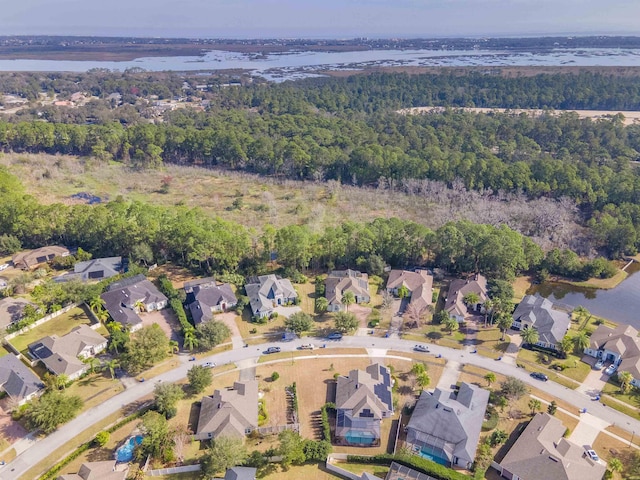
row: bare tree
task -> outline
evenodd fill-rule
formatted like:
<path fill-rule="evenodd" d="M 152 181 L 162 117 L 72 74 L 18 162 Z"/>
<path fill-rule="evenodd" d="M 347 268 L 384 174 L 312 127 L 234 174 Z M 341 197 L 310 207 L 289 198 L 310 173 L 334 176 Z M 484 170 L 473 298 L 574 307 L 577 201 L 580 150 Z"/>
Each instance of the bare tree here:
<path fill-rule="evenodd" d="M 425 312 L 425 308 L 420 308 L 414 303 L 410 303 L 406 309 L 404 314 L 405 322 L 409 321 L 408 322 L 408 328 L 419 328 L 422 323 L 422 317 Z"/>
<path fill-rule="evenodd" d="M 181 463 L 183 462 L 187 447 L 192 443 L 192 438 L 193 432 L 187 427 L 183 425 L 179 425 L 175 428 L 173 437 L 174 445 L 174 451 L 177 461 Z"/>

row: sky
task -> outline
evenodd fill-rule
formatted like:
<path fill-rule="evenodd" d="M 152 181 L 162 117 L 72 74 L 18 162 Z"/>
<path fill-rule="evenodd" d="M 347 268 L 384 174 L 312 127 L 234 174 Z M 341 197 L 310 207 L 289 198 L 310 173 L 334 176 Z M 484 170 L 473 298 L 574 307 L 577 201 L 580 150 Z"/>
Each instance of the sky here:
<path fill-rule="evenodd" d="M 486 36 L 519 36 L 569 34 L 640 34 L 640 0 L 0 0 L 0 35 L 65 35 L 245 38 L 293 37 L 298 38 L 407 37 Z"/>

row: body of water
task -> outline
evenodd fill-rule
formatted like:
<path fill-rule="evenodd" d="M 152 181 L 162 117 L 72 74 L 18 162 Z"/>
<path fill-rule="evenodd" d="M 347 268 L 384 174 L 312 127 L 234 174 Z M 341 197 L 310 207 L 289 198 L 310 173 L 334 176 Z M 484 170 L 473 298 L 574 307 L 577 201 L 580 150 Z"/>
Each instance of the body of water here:
<path fill-rule="evenodd" d="M 274 81 L 281 81 L 318 75 L 321 70 L 348 70 L 382 66 L 557 66 L 565 65 L 584 66 L 640 66 L 640 49 L 595 49 L 556 49 L 540 52 L 488 50 L 375 50 L 348 52 L 285 52 L 260 55 L 221 51 L 210 51 L 200 56 L 148 57 L 127 61 L 85 61 L 20 59 L 12 60 L 0 60 L 0 71 L 63 71 L 82 72 L 95 68 L 123 71 L 129 68 L 137 67 L 150 71 L 189 71 L 235 69 L 249 70 L 255 75 Z"/>
<path fill-rule="evenodd" d="M 552 282 L 534 286 L 528 293 L 537 293 L 551 300 L 574 308 L 581 305 L 589 310 L 593 314 L 617 322 L 629 324 L 640 330 L 640 264 L 634 263 L 626 270 L 631 274 L 616 287 L 608 290 L 585 289 L 564 284 Z"/>

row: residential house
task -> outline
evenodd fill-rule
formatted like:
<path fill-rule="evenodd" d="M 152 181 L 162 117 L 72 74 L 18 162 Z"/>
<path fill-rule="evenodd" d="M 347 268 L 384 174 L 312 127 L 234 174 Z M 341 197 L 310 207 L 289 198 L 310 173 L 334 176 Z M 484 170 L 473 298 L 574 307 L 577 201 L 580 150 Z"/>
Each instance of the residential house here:
<path fill-rule="evenodd" d="M 563 437 L 566 428 L 560 420 L 546 413 L 538 413 L 533 418 L 496 468 L 503 478 L 515 480 L 559 479 L 576 480 L 601 480 L 606 470 L 606 464 L 594 461 L 587 455 L 584 447 L 576 445 Z"/>
<path fill-rule="evenodd" d="M 272 314 L 276 307 L 288 304 L 294 302 L 298 295 L 290 281 L 272 274 L 256 277 L 252 277 L 245 286 L 246 293 L 249 298 L 252 311 L 254 316 L 267 317 Z"/>
<path fill-rule="evenodd" d="M 445 390 L 437 389 L 432 393 L 423 390 L 416 404 L 410 420 L 407 426 L 407 437 L 406 442 L 414 453 L 444 465 L 469 469 L 474 460 L 490 392 L 477 386 L 462 382 L 457 393 Z"/>
<path fill-rule="evenodd" d="M 61 337 L 54 335 L 45 337 L 40 340 L 29 345 L 29 351 L 32 357 L 41 361 L 48 371 L 55 375 L 63 374 L 68 376 L 70 380 L 74 380 L 90 369 L 82 360 L 96 355 L 106 349 L 108 343 L 106 339 L 86 325 L 80 325 L 67 334 Z"/>
<path fill-rule="evenodd" d="M 48 262 L 59 256 L 67 256 L 71 254 L 67 248 L 59 246 L 46 246 L 37 249 L 19 253 L 15 255 L 12 259 L 13 264 L 15 268 L 19 268 L 24 270 L 28 270 L 40 264 Z"/>
<path fill-rule="evenodd" d="M 118 275 L 124 271 L 123 266 L 122 257 L 108 257 L 106 258 L 99 258 L 86 261 L 78 262 L 74 265 L 74 272 L 59 276 L 54 279 L 57 282 L 61 282 L 75 280 L 79 280 L 83 282 L 94 280 L 100 280 Z"/>
<path fill-rule="evenodd" d="M 218 284 L 213 277 L 184 283 L 184 288 L 187 295 L 186 303 L 191 312 L 195 325 L 212 319 L 214 313 L 222 312 L 237 305 L 237 299 L 229 283 L 224 283 Z"/>
<path fill-rule="evenodd" d="M 336 401 L 337 418 L 336 423 L 336 442 L 343 445 L 376 446 L 380 445 L 380 428 L 382 420 L 393 415 L 392 387 L 391 376 L 388 368 L 380 364 L 376 363 L 369 366 L 364 370 L 352 370 L 348 376 L 339 376 L 337 380 Z"/>
<path fill-rule="evenodd" d="M 224 480 L 256 480 L 257 476 L 257 469 L 250 467 L 234 467 L 227 470 L 224 477 Z"/>
<path fill-rule="evenodd" d="M 470 311 L 475 312 L 482 313 L 482 306 L 488 298 L 487 289 L 487 280 L 482 274 L 476 274 L 466 279 L 455 279 L 450 284 L 445 304 L 445 311 L 459 322 L 463 322 Z M 471 305 L 467 305 L 464 300 L 468 294 L 476 294 L 478 301 Z"/>
<path fill-rule="evenodd" d="M 633 378 L 631 384 L 640 388 L 640 338 L 638 338 L 638 331 L 633 327 L 628 325 L 620 324 L 615 328 L 611 328 L 601 324 L 591 335 L 589 347 L 584 350 L 584 354 L 600 359 L 605 362 L 610 362 L 618 366 L 618 371 L 625 371 L 630 372 Z"/>
<path fill-rule="evenodd" d="M 11 398 L 17 401 L 20 406 L 35 397 L 40 391 L 43 385 L 39 378 L 17 357 L 11 353 L 0 357 L 0 388 Z"/>
<path fill-rule="evenodd" d="M 570 326 L 570 314 L 566 311 L 557 309 L 551 301 L 536 294 L 525 296 L 516 309 L 513 315 L 513 321 L 512 328 L 522 330 L 526 328 L 533 328 L 538 331 L 539 340 L 536 344 L 541 347 L 557 350 L 562 339 L 566 334 Z"/>
<path fill-rule="evenodd" d="M 23 318 L 23 313 L 26 306 L 31 305 L 35 307 L 31 302 L 23 298 L 17 297 L 8 297 L 0 300 L 0 329 L 4 330 L 11 324 L 16 322 Z"/>
<path fill-rule="evenodd" d="M 101 297 L 105 303 L 105 307 L 112 319 L 126 327 L 132 332 L 142 328 L 142 321 L 138 314 L 142 311 L 150 312 L 163 309 L 167 306 L 168 300 L 154 285 L 141 274 L 110 284 Z"/>
<path fill-rule="evenodd" d="M 104 461 L 86 462 L 82 464 L 78 472 L 74 474 L 67 474 L 59 476 L 57 480 L 125 480 L 129 471 L 128 467 L 120 468 L 116 470 L 117 466 L 117 462 L 113 460 Z"/>
<path fill-rule="evenodd" d="M 420 313 L 424 312 L 428 307 L 432 305 L 433 289 L 433 277 L 425 270 L 410 271 L 402 270 L 390 270 L 387 285 L 387 291 L 397 296 L 401 288 L 405 287 L 408 293 L 410 300 L 409 304 L 413 306 Z"/>
<path fill-rule="evenodd" d="M 350 270 L 345 270 L 341 271 L 331 271 L 325 281 L 325 296 L 329 303 L 328 311 L 334 312 L 344 309 L 342 302 L 342 298 L 345 292 L 352 292 L 355 298 L 355 303 L 368 303 L 370 299 L 368 280 L 368 274 Z"/>
<path fill-rule="evenodd" d="M 215 390 L 212 396 L 203 397 L 201 405 L 195 438 L 199 440 L 214 439 L 220 436 L 243 438 L 258 426 L 258 384 L 256 380 L 240 382 L 235 382 L 232 389 L 220 390 Z"/>

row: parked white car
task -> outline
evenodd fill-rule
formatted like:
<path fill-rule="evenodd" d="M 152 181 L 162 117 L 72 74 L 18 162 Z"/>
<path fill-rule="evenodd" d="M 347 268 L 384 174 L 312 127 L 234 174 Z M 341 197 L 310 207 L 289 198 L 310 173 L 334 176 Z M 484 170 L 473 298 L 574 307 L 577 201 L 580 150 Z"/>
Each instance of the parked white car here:
<path fill-rule="evenodd" d="M 616 371 L 617 367 L 615 364 L 612 364 L 605 370 L 605 374 L 609 375 L 613 375 Z"/>
<path fill-rule="evenodd" d="M 3 263 L 5 264 L 0 264 L 0 271 L 2 271 L 6 269 L 10 266 L 8 263 Z"/>

